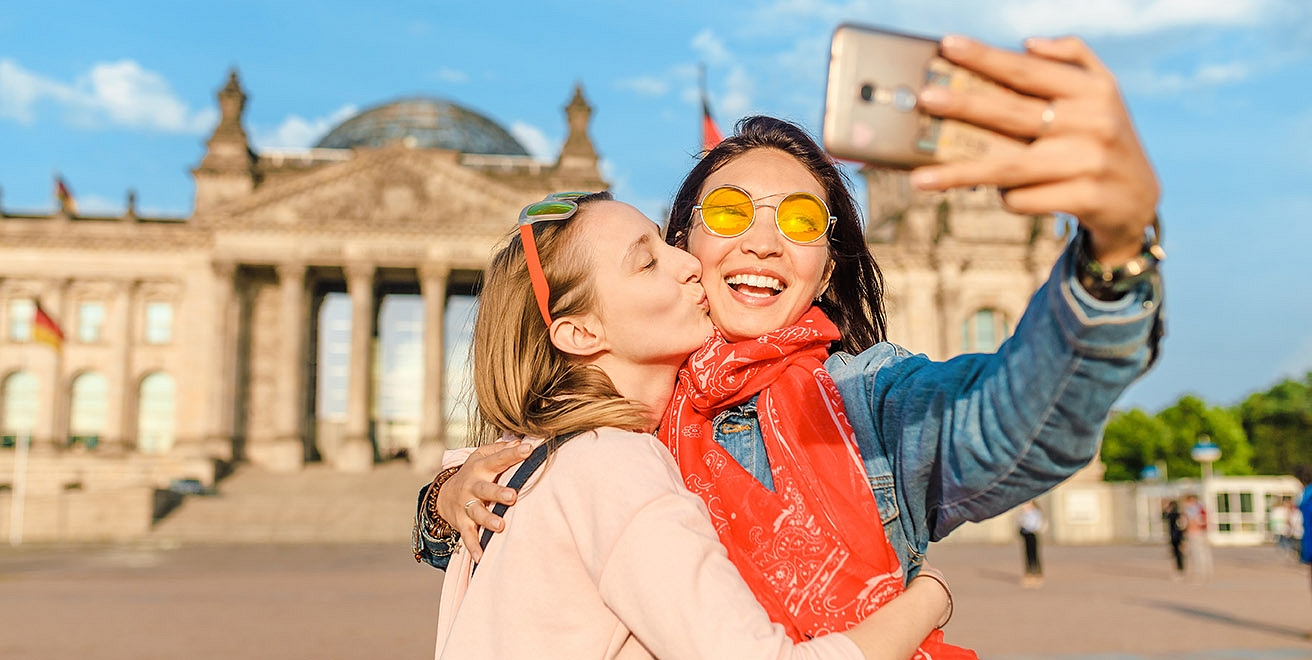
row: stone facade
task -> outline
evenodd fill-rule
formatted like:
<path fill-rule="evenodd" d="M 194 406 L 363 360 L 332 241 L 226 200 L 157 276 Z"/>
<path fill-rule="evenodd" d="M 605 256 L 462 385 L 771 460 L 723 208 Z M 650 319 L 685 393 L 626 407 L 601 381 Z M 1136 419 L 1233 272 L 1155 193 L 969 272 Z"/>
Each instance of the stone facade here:
<path fill-rule="evenodd" d="M 218 94 L 221 118 L 195 171 L 195 210 L 191 218 L 139 218 L 131 202 L 123 217 L 82 217 L 67 206 L 49 215 L 0 213 L 0 435 L 11 448 L 17 436 L 31 436 L 31 493 L 82 487 L 86 471 L 122 474 L 121 484 L 166 487 L 173 478 L 214 479 L 214 461 L 246 460 L 274 471 L 297 471 L 306 460 L 325 460 L 346 471 L 368 470 L 375 460 L 370 438 L 371 378 L 350 378 L 349 412 L 342 433 L 319 446 L 313 408 L 318 311 L 327 293 L 348 293 L 352 299 L 351 374 L 372 374 L 379 307 L 386 293 L 422 294 L 425 316 L 423 382 L 425 400 L 442 400 L 443 322 L 448 295 L 472 292 L 489 253 L 512 229 L 520 207 L 558 189 L 605 189 L 587 127 L 590 109 L 578 88 L 565 110 L 571 133 L 555 165 L 518 155 L 464 153 L 399 139 L 377 148 L 315 149 L 293 154 L 254 154 L 240 122 L 246 98 L 234 71 Z M 105 383 L 92 442 L 73 442 L 70 423 L 75 382 L 86 373 Z M 440 406 L 426 406 L 416 464 L 430 470 L 448 440 Z M 30 341 L 31 301 L 60 323 L 66 336 L 61 351 Z M 137 422 L 149 416 L 142 406 L 167 406 L 162 445 L 147 443 Z M 35 381 L 35 410 L 18 410 L 18 388 Z M 15 450 L 0 449 L 0 483 L 9 483 Z M 94 312 L 102 321 L 93 336 L 82 336 L 82 314 Z M 143 403 L 141 393 L 164 381 L 164 393 Z M 168 469 L 126 469 L 143 461 Z"/>
<path fill-rule="evenodd" d="M 86 484 L 163 487 L 180 476 L 211 484 L 216 462 L 247 461 L 274 471 L 296 471 L 307 461 L 324 461 L 344 471 L 370 470 L 376 458 L 371 436 L 372 380 L 354 374 L 372 374 L 381 298 L 392 292 L 423 296 L 423 402 L 441 401 L 445 379 L 443 322 L 449 295 L 473 292 L 489 253 L 509 232 L 520 208 L 554 190 L 602 190 L 597 151 L 587 134 L 590 109 L 578 87 L 565 109 L 569 134 L 554 165 L 519 155 L 466 153 L 399 138 L 382 146 L 256 154 L 241 124 L 246 96 L 234 71 L 218 94 L 221 118 L 196 169 L 194 213 L 188 218 L 139 218 L 131 202 L 122 217 L 83 217 L 66 208 L 49 215 L 0 215 L 0 437 L 30 432 L 34 473 L 29 492 L 53 492 Z M 993 190 L 964 191 L 938 195 L 912 195 L 901 174 L 868 170 L 870 222 L 868 237 L 887 278 L 891 340 L 940 360 L 967 350 L 991 350 L 1011 331 L 1033 290 L 1045 277 L 1062 244 L 1051 218 L 1016 216 L 1002 209 Z M 344 423 L 325 426 L 314 414 L 319 309 L 330 292 L 350 294 L 351 324 L 348 404 Z M 73 392 L 84 373 L 104 380 L 104 406 L 94 448 L 72 442 Z M 442 448 L 461 439 L 464 429 L 447 428 L 440 405 L 424 405 L 415 469 L 432 470 Z M 11 334 L 24 300 L 36 301 L 62 325 L 66 338 L 61 352 Z M 16 429 L 15 374 L 36 382 L 36 411 L 25 413 L 29 428 Z M 96 337 L 82 337 L 83 313 L 104 317 Z M 14 450 L 1 449 L 0 484 L 10 479 Z"/>
<path fill-rule="evenodd" d="M 995 189 L 956 190 L 926 195 L 912 190 L 903 172 L 867 169 L 868 213 L 867 239 L 886 279 L 889 340 L 940 361 L 965 352 L 992 352 L 1013 331 L 1034 291 L 1044 282 L 1065 243 L 1052 216 L 1021 216 L 1003 209 Z"/>

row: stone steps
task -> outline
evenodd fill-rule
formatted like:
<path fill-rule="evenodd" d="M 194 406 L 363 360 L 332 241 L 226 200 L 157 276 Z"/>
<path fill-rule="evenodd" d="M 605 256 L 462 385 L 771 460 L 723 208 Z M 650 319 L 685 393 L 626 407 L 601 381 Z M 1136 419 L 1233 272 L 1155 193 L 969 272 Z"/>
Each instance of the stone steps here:
<path fill-rule="evenodd" d="M 327 466 L 310 465 L 300 472 L 289 474 L 273 473 L 245 465 L 217 485 L 217 494 L 206 496 L 187 496 L 179 507 L 158 522 L 150 532 L 150 538 L 163 542 L 202 543 L 323 543 L 408 542 L 410 538 L 416 494 L 431 477 L 412 471 L 407 463 L 382 464 L 369 473 L 340 473 Z"/>

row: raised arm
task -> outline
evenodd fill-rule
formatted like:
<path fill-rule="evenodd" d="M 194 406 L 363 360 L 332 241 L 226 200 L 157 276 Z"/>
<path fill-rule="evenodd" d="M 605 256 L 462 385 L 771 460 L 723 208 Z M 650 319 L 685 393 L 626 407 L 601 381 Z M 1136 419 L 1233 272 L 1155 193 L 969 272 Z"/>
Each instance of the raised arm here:
<path fill-rule="evenodd" d="M 1150 281 L 1116 304 L 1093 300 L 1072 280 L 1069 249 L 1059 260 L 1049 281 L 1035 294 L 1015 333 L 995 354 L 968 354 L 941 363 L 907 353 L 894 345 L 881 344 L 857 356 L 836 356 L 827 364 L 843 397 L 871 476 L 891 473 L 896 483 L 901 530 L 918 552 L 964 522 L 990 518 L 1038 495 L 1070 476 L 1096 455 L 1102 429 L 1111 406 L 1128 385 L 1146 370 L 1156 349 L 1161 293 L 1158 284 Z"/>
<path fill-rule="evenodd" d="M 940 364 L 883 343 L 857 357 L 835 356 L 829 364 L 861 443 L 872 482 L 883 478 L 896 483 L 898 521 L 885 525 L 911 575 L 929 540 L 941 538 L 963 522 L 992 517 L 1051 488 L 1093 459 L 1108 412 L 1120 393 L 1152 364 L 1162 332 L 1162 288 L 1157 272 L 1138 268 L 1162 255 L 1148 243 L 1160 189 L 1111 74 L 1084 43 L 1074 38 L 1028 40 L 1023 53 L 994 48 L 960 37 L 948 37 L 942 43 L 943 56 L 1002 83 L 996 90 L 972 92 L 939 88 L 921 91 L 920 107 L 934 114 L 968 121 L 1020 140 L 981 159 L 929 166 L 912 172 L 911 182 L 925 191 L 986 184 L 1000 188 L 1004 204 L 1019 213 L 1066 212 L 1078 218 L 1082 230 L 1058 261 L 1049 279 L 1032 299 L 1013 336 L 993 355 L 964 355 Z M 1124 286 L 1106 287 L 1089 274 L 1113 271 Z"/>

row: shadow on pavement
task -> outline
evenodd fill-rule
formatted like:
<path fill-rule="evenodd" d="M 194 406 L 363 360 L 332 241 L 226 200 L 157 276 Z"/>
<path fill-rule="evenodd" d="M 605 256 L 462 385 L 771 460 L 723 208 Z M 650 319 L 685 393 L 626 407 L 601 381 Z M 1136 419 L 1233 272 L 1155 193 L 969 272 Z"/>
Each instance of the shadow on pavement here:
<path fill-rule="evenodd" d="M 981 569 L 975 572 L 979 577 L 1012 585 L 1018 584 L 1021 577 L 1020 573 L 1003 571 L 991 569 Z"/>
<path fill-rule="evenodd" d="M 1227 613 L 1209 610 L 1166 601 L 1150 601 L 1138 601 L 1146 606 L 1174 612 L 1188 616 L 1256 631 L 1303 640 L 1307 640 L 1306 631 L 1285 626 L 1254 620 L 1236 617 Z"/>

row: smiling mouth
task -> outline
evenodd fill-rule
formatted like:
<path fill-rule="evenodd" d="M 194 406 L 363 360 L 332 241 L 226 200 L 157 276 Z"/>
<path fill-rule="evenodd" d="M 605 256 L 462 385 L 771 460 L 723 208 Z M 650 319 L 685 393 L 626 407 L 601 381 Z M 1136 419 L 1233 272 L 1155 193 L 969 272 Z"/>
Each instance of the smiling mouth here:
<path fill-rule="evenodd" d="M 766 298 L 778 295 L 787 287 L 783 282 L 775 278 L 763 275 L 753 274 L 736 274 L 725 278 L 725 283 L 731 288 L 744 295 L 759 298 Z"/>

